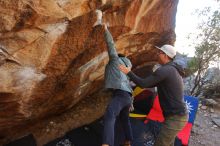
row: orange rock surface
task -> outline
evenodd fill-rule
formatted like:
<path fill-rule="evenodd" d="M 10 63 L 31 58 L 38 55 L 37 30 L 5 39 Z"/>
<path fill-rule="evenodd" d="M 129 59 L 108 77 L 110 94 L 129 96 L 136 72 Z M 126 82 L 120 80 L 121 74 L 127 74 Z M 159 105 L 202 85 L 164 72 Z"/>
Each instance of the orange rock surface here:
<path fill-rule="evenodd" d="M 164 1 L 156 0 L 6 0 L 0 0 L 0 89 L 0 140 L 13 135 L 17 137 L 28 132 L 34 132 L 38 128 L 33 129 L 30 125 L 36 125 L 42 121 L 46 121 L 50 118 L 71 111 L 73 117 L 64 131 L 89 123 L 102 116 L 109 97 L 103 90 L 103 79 L 105 65 L 108 60 L 103 34 L 105 30 L 100 26 L 93 28 L 93 24 L 96 20 L 95 10 L 99 9 L 103 11 L 103 21 L 110 24 L 109 28 L 114 38 L 118 52 L 126 54 L 131 60 L 133 64 L 133 70 L 143 67 L 155 61 L 156 57 L 154 45 L 173 44 L 175 41 L 175 19 L 178 0 L 168 0 Z M 43 144 L 54 136 L 45 137 L 35 134 Z M 20 125 L 26 129 L 21 132 Z"/>

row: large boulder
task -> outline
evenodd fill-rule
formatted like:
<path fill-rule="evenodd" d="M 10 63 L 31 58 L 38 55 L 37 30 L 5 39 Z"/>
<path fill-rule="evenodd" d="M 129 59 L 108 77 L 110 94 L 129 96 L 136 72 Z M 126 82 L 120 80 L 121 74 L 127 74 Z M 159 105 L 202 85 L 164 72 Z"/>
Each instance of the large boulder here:
<path fill-rule="evenodd" d="M 89 123 L 102 116 L 110 95 L 103 91 L 103 77 L 105 65 L 108 60 L 107 50 L 103 37 L 104 29 L 100 26 L 93 28 L 93 24 L 96 20 L 95 10 L 99 9 L 103 11 L 103 21 L 109 22 L 111 31 L 115 41 L 118 52 L 126 54 L 131 60 L 133 64 L 133 70 L 138 69 L 154 62 L 156 58 L 154 45 L 160 46 L 166 43 L 171 44 L 175 43 L 175 19 L 178 0 L 168 0 L 164 1 L 152 0 L 61 0 L 0 0 L 0 75 L 0 141 L 10 140 L 20 136 L 28 132 L 35 132 L 39 129 L 39 124 L 55 116 L 65 114 L 66 111 L 72 111 L 72 117 L 68 128 L 64 128 L 63 131 Z M 55 135 L 46 137 L 38 132 L 37 136 L 41 144 L 46 142 Z"/>

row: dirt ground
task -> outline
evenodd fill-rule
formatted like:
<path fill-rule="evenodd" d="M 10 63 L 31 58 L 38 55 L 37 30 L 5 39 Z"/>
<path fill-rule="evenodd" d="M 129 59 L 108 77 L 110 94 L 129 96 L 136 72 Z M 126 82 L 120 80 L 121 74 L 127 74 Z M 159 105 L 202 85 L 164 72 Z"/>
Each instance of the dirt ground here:
<path fill-rule="evenodd" d="M 220 109 L 219 107 L 215 108 L 205 107 L 206 108 L 201 108 L 201 105 L 197 113 L 195 122 L 192 130 L 191 135 L 189 142 L 189 146 L 220 146 L 220 125 L 215 123 L 213 120 L 214 119 L 218 119 L 220 122 Z"/>

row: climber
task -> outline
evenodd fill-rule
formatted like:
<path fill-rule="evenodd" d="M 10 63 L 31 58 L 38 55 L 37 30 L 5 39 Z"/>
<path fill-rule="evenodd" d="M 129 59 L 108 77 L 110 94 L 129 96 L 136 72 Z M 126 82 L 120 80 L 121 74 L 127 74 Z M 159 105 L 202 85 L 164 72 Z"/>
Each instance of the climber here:
<path fill-rule="evenodd" d="M 183 71 L 182 67 L 175 63 L 173 60 L 176 54 L 176 51 L 174 47 L 170 45 L 164 45 L 161 47 L 156 47 L 157 49 L 158 62 L 162 65 L 151 75 L 144 79 L 140 78 L 133 73 L 130 68 L 125 67 L 123 64 L 119 66 L 119 69 L 130 77 L 133 82 L 142 88 L 153 87 L 157 86 L 158 93 L 161 106 L 165 120 L 163 124 L 160 132 L 155 142 L 154 146 L 169 146 L 174 145 L 174 140 L 177 134 L 186 124 L 188 120 L 188 112 L 185 103 L 183 99 L 183 81 L 181 76 L 183 75 Z"/>
<path fill-rule="evenodd" d="M 123 129 L 125 136 L 125 142 L 122 144 L 125 146 L 130 146 L 130 145 L 132 138 L 132 132 L 129 117 L 129 109 L 131 105 L 132 99 L 132 89 L 129 83 L 128 77 L 125 74 L 118 70 L 118 66 L 119 64 L 123 64 L 129 68 L 133 67 L 129 59 L 127 58 L 122 54 L 117 54 L 117 53 L 111 33 L 110 33 L 106 24 L 102 24 L 101 21 L 102 12 L 100 10 L 96 10 L 97 16 L 97 20 L 93 26 L 96 27 L 97 25 L 104 26 L 105 32 L 105 40 L 107 45 L 108 51 L 109 61 L 105 69 L 105 88 L 111 92 L 112 94 L 112 98 L 109 104 L 108 105 L 104 115 L 104 123 L 103 138 L 103 142 L 102 146 L 113 146 L 114 144 L 114 133 L 115 133 L 114 129 L 115 125 L 116 117 L 119 117 L 120 121 L 122 124 Z"/>

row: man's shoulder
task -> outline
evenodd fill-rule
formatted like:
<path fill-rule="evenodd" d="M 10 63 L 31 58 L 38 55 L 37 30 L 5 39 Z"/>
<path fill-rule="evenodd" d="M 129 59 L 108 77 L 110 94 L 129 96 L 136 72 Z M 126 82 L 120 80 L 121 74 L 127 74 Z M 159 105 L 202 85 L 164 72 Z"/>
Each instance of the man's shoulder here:
<path fill-rule="evenodd" d="M 155 71 L 155 74 L 160 75 L 167 75 L 172 74 L 172 73 L 175 68 L 173 66 L 169 65 L 164 65 L 160 67 Z"/>
<path fill-rule="evenodd" d="M 162 70 L 169 71 L 171 71 L 176 68 L 170 63 L 168 64 L 167 64 L 161 67 Z"/>

